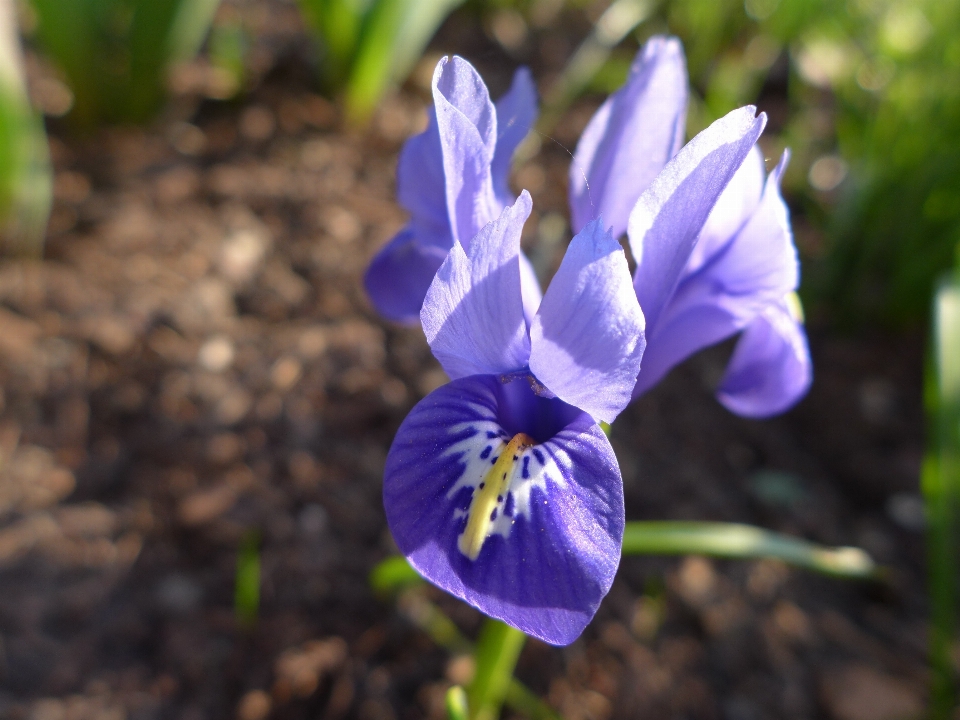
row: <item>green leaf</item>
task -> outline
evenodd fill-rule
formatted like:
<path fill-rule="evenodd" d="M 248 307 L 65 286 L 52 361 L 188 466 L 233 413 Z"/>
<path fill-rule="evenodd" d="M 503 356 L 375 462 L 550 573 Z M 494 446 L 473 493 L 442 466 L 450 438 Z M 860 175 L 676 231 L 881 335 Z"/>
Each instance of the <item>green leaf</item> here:
<path fill-rule="evenodd" d="M 383 594 L 397 591 L 406 587 L 423 583 L 423 579 L 410 565 L 405 557 L 397 555 L 388 557 L 375 566 L 369 577 L 370 586 L 378 593 Z"/>
<path fill-rule="evenodd" d="M 258 618 L 260 598 L 260 554 L 259 550 L 260 538 L 258 531 L 252 530 L 245 534 L 238 551 L 235 581 L 235 594 L 234 601 L 236 618 L 241 627 L 249 628 L 256 624 Z"/>
<path fill-rule="evenodd" d="M 497 720 L 511 684 L 515 667 L 526 638 L 524 633 L 497 620 L 487 619 L 482 628 L 475 653 L 476 672 L 469 688 L 470 706 L 475 708 L 474 720 Z"/>
<path fill-rule="evenodd" d="M 447 692 L 445 700 L 448 720 L 469 720 L 467 695 L 461 686 L 453 685 Z"/>
<path fill-rule="evenodd" d="M 623 555 L 656 554 L 695 554 L 738 559 L 773 558 L 801 567 L 834 576 L 852 578 L 873 578 L 878 576 L 880 570 L 867 553 L 858 548 L 850 547 L 833 548 L 821 546 L 803 539 L 780 534 L 749 525 L 733 523 L 683 521 L 636 521 L 626 523 L 623 545 Z"/>

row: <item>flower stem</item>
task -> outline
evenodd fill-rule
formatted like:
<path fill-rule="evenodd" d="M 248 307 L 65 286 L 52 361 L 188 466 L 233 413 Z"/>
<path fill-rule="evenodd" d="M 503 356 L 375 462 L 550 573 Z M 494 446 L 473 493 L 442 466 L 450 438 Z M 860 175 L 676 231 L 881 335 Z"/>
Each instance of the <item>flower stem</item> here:
<path fill-rule="evenodd" d="M 496 620 L 487 619 L 482 629 L 475 652 L 476 668 L 474 678 L 469 688 L 469 707 L 473 709 L 472 720 L 497 720 L 511 684 L 515 667 L 526 638 L 524 633 Z"/>
<path fill-rule="evenodd" d="M 874 578 L 880 576 L 880 570 L 868 554 L 859 548 L 849 547 L 832 548 L 818 545 L 803 539 L 780 534 L 749 525 L 734 523 L 679 521 L 636 521 L 626 523 L 622 551 L 624 555 L 655 554 L 696 554 L 735 559 L 762 558 L 775 558 L 796 566 L 839 577 L 856 578 Z"/>

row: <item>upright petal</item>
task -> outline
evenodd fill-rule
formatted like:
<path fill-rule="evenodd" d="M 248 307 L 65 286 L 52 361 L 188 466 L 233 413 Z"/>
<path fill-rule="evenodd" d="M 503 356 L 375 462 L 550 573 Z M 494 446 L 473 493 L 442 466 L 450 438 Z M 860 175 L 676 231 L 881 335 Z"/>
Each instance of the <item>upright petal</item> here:
<path fill-rule="evenodd" d="M 688 275 L 696 271 L 736 236 L 753 214 L 760 202 L 763 193 L 766 176 L 763 155 L 758 145 L 755 145 L 717 200 L 704 225 L 683 274 Z"/>
<path fill-rule="evenodd" d="M 650 39 L 638 53 L 625 85 L 607 99 L 588 124 L 579 142 L 570 170 L 569 194 L 573 229 L 577 232 L 593 219 L 602 215 L 615 238 L 619 238 L 626 230 L 630 212 L 639 197 L 680 148 L 684 137 L 687 100 L 687 73 L 682 46 L 678 39 L 659 36 Z"/>
<path fill-rule="evenodd" d="M 517 147 L 524 139 L 538 116 L 536 88 L 529 70 L 522 66 L 515 73 L 510 90 L 496 102 L 497 129 L 498 135 L 491 167 L 491 174 L 497 199 L 504 205 L 512 203 L 514 198 L 509 186 L 509 177 L 513 155 Z"/>
<path fill-rule="evenodd" d="M 421 313 L 423 328 L 433 353 L 451 378 L 480 374 L 498 374 L 511 372 L 527 367 L 530 345 L 522 304 L 519 254 L 521 232 L 532 206 L 529 194 L 524 190 L 515 204 L 504 209 L 499 218 L 483 227 L 466 249 L 456 242 L 436 275 L 427 293 Z"/>
<path fill-rule="evenodd" d="M 533 319 L 539 308 L 543 296 L 540 284 L 532 264 L 525 254 L 521 251 L 519 256 L 520 262 L 521 288 L 522 301 L 524 314 L 528 327 L 532 324 Z"/>
<path fill-rule="evenodd" d="M 805 333 L 799 316 L 788 299 L 770 305 L 747 327 L 738 342 L 717 392 L 717 399 L 731 411 L 745 417 L 762 418 L 781 413 L 789 408 L 805 395 L 812 381 L 812 365 Z"/>
<path fill-rule="evenodd" d="M 639 199 L 630 216 L 628 228 L 631 249 L 637 262 L 634 285 L 648 325 L 653 328 L 677 286 L 703 225 L 721 193 L 744 161 L 762 131 L 766 121 L 764 113 L 755 118 L 755 107 L 749 106 L 734 111 L 714 123 L 698 135 L 673 158 Z"/>
<path fill-rule="evenodd" d="M 455 55 L 451 60 L 441 59 L 435 71 L 433 81 L 433 93 L 443 159 L 446 203 L 454 239 L 466 246 L 479 229 L 498 216 L 501 207 L 495 196 L 492 182 L 491 167 L 497 141 L 497 121 L 496 112 L 485 85 L 471 64 Z"/>
<path fill-rule="evenodd" d="M 419 243 L 438 246 L 447 251 L 452 244 L 453 238 L 447 206 L 443 153 L 435 110 L 431 107 L 426 130 L 406 141 L 399 156 L 397 170 L 397 194 L 399 203 L 410 213 L 410 230 Z"/>
<path fill-rule="evenodd" d="M 787 208 L 779 192 L 779 182 L 788 158 L 786 154 L 767 180 L 762 198 L 742 228 L 728 240 L 714 246 L 712 254 L 699 260 L 692 271 L 688 268 L 655 325 L 648 324 L 648 346 L 634 392 L 637 397 L 658 382 L 668 370 L 696 351 L 722 340 L 745 328 L 765 308 L 796 288 L 798 280 L 798 264 L 789 224 Z"/>
<path fill-rule="evenodd" d="M 375 255 L 364 275 L 364 285 L 368 295 L 378 312 L 387 319 L 404 324 L 415 324 L 419 322 L 424 297 L 436 273 L 447 254 L 446 249 L 421 242 L 409 225 L 401 231 Z"/>
<path fill-rule="evenodd" d="M 582 632 L 610 587 L 619 561 L 624 523 L 622 481 L 615 456 L 605 435 L 587 414 L 572 411 L 558 431 L 545 439 L 527 437 L 522 430 L 501 423 L 502 406 L 509 402 L 506 387 L 494 376 L 477 376 L 455 380 L 430 394 L 412 410 L 399 429 L 386 461 L 383 494 L 388 523 L 399 549 L 425 578 L 482 611 L 550 644 L 569 644 Z M 563 404 L 537 398 L 527 389 L 532 402 Z"/>
<path fill-rule="evenodd" d="M 531 328 L 530 369 L 537 379 L 560 399 L 589 413 L 598 420 L 612 422 L 630 401 L 644 349 L 644 318 L 633 289 L 627 261 L 620 245 L 602 226 L 602 218 L 588 224 L 571 242 L 559 268 L 545 294 Z"/>

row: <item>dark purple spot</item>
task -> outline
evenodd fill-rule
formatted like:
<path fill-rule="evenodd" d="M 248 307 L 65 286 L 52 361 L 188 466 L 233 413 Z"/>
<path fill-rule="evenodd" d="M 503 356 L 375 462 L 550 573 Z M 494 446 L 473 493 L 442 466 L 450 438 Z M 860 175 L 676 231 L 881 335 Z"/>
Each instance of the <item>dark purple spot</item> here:
<path fill-rule="evenodd" d="M 482 489 L 485 487 L 485 482 L 481 482 L 479 485 L 479 489 L 483 490 Z"/>
<path fill-rule="evenodd" d="M 485 447 L 485 449 L 481 452 L 480 457 L 482 459 L 486 459 L 491 454 L 492 450 L 492 446 L 489 445 Z"/>
<path fill-rule="evenodd" d="M 502 495 L 498 495 L 497 502 L 498 500 L 498 504 L 499 503 L 503 502 L 503 497 Z"/>
<path fill-rule="evenodd" d="M 506 503 L 504 510 L 504 515 L 508 517 L 512 517 L 514 510 L 514 499 L 512 493 L 508 493 Z"/>
<path fill-rule="evenodd" d="M 523 459 L 522 474 L 522 479 L 529 479 L 529 460 L 530 460 L 529 456 L 525 455 Z"/>
<path fill-rule="evenodd" d="M 496 456 L 491 459 L 491 464 L 496 464 L 496 463 L 499 458 L 499 456 Z"/>
<path fill-rule="evenodd" d="M 520 458 L 516 455 L 513 456 L 513 461 L 515 462 Z"/>
<path fill-rule="evenodd" d="M 497 512 L 498 512 L 497 508 L 494 508 L 491 514 L 490 519 L 491 521 L 495 521 L 497 516 Z"/>
<path fill-rule="evenodd" d="M 545 466 L 545 459 L 542 453 L 539 449 L 534 448 L 533 453 L 538 462 L 541 466 Z"/>
<path fill-rule="evenodd" d="M 493 439 L 499 437 L 499 432 L 487 431 L 486 435 L 488 440 L 489 439 Z"/>

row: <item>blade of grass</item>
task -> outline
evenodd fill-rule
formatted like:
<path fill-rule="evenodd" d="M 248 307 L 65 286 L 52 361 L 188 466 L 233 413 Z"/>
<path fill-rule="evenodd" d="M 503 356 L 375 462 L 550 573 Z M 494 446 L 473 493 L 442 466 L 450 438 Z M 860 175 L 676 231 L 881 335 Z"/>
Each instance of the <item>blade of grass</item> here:
<path fill-rule="evenodd" d="M 521 631 L 511 627 L 500 621 L 488 618 L 483 625 L 474 655 L 476 666 L 474 678 L 468 689 L 470 707 L 475 708 L 473 716 L 474 720 L 497 720 L 510 686 L 516 664 L 527 636 Z"/>
<path fill-rule="evenodd" d="M 234 600 L 236 617 L 239 625 L 247 629 L 252 628 L 256 623 L 258 618 L 260 598 L 260 553 L 259 549 L 260 539 L 258 531 L 252 530 L 247 532 L 241 542 L 238 553 L 235 582 L 235 593 Z"/>
<path fill-rule="evenodd" d="M 626 523 L 623 545 L 623 554 L 695 554 L 737 559 L 775 558 L 796 566 L 834 576 L 852 578 L 876 578 L 879 574 L 879 568 L 865 551 L 852 547 L 828 548 L 802 539 L 776 533 L 749 525 L 732 523 L 681 521 L 637 521 Z"/>
<path fill-rule="evenodd" d="M 926 369 L 925 386 L 925 402 L 931 430 L 921 477 L 921 488 L 924 495 L 928 522 L 927 541 L 931 611 L 931 665 L 932 669 L 931 718 L 938 720 L 950 717 L 956 701 L 956 680 L 952 655 L 952 648 L 956 632 L 957 572 L 957 514 L 960 495 L 960 282 L 954 276 L 942 282 L 935 293 L 933 315 L 933 356 Z"/>
<path fill-rule="evenodd" d="M 445 700 L 447 714 L 448 720 L 469 720 L 468 703 L 466 694 L 462 687 L 458 685 L 454 685 L 448 689 Z"/>

